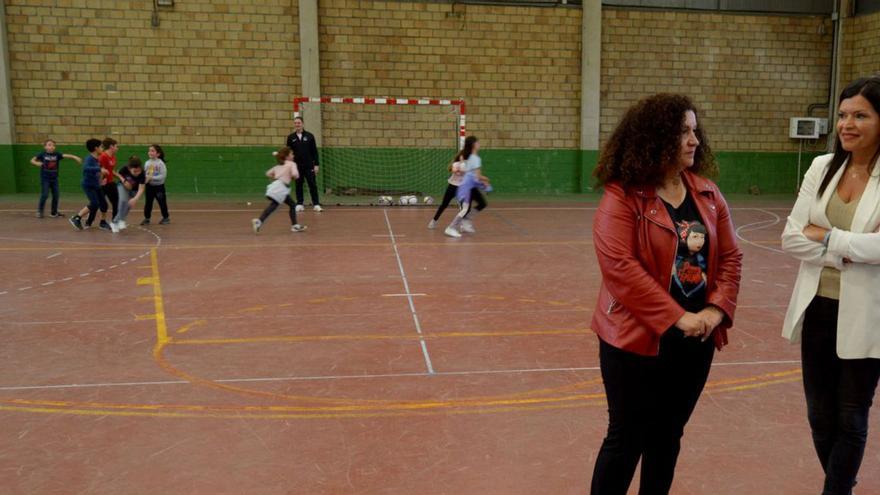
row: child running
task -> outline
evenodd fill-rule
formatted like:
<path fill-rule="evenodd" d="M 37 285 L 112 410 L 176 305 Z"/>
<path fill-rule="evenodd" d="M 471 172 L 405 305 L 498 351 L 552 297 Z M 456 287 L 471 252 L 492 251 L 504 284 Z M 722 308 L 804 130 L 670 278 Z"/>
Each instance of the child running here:
<path fill-rule="evenodd" d="M 117 159 L 116 154 L 119 148 L 118 143 L 114 138 L 107 137 L 102 142 L 103 153 L 99 154 L 99 162 L 101 166 L 106 172 L 102 174 L 101 183 L 102 192 L 106 197 L 106 201 L 110 206 L 112 213 L 111 220 L 116 216 L 118 204 L 118 193 L 115 170 L 117 163 Z M 106 221 L 106 211 L 102 211 L 102 220 L 100 225 L 101 229 L 110 230 L 110 228 Z"/>
<path fill-rule="evenodd" d="M 470 136 L 465 140 L 465 144 L 460 156 L 465 160 L 464 170 L 465 174 L 456 194 L 460 207 L 459 212 L 444 232 L 448 236 L 456 238 L 461 237 L 461 232 L 472 233 L 476 232 L 472 221 L 476 214 L 488 206 L 480 190 L 488 192 L 492 190 L 487 177 L 481 174 L 481 160 L 478 154 L 480 147 L 479 140 L 474 136 Z M 471 206 L 471 201 L 477 201 L 476 212 Z"/>
<path fill-rule="evenodd" d="M 165 155 L 162 147 L 157 144 L 154 144 L 149 147 L 148 152 L 149 159 L 146 163 L 146 181 L 145 186 L 146 200 L 144 208 L 144 219 L 140 225 L 146 225 L 150 224 L 154 198 L 158 202 L 162 217 L 158 224 L 163 225 L 169 224 L 170 220 L 166 197 L 165 182 L 167 175 L 167 169 L 165 161 Z"/>
<path fill-rule="evenodd" d="M 460 186 L 464 177 L 464 169 L 465 163 L 462 158 L 463 150 L 458 153 L 453 161 L 448 168 L 451 173 L 443 199 L 434 216 L 428 225 L 428 229 L 434 229 L 441 215 L 455 197 L 459 186 Z"/>
<path fill-rule="evenodd" d="M 252 226 L 254 233 L 258 233 L 266 220 L 278 207 L 282 202 L 290 208 L 289 214 L 292 226 L 291 232 L 302 232 L 308 228 L 298 223 L 296 217 L 296 204 L 289 198 L 291 181 L 297 179 L 299 175 L 292 150 L 286 146 L 274 153 L 278 164 L 266 172 L 266 176 L 275 180 L 267 186 L 266 195 L 270 202 L 259 218 L 252 219 Z"/>
<path fill-rule="evenodd" d="M 62 153 L 56 149 L 56 144 L 54 140 L 49 139 L 44 142 L 44 151 L 38 154 L 32 159 L 30 163 L 35 166 L 40 167 L 41 189 L 41 193 L 38 205 L 37 218 L 44 218 L 44 207 L 50 191 L 52 197 L 50 217 L 56 218 L 63 216 L 58 212 L 59 196 L 59 192 L 58 177 L 60 161 L 65 158 L 74 160 L 82 165 L 82 161 L 78 156 Z"/>
<path fill-rule="evenodd" d="M 142 162 L 140 158 L 136 156 L 131 156 L 126 166 L 119 170 L 116 175 L 120 180 L 117 185 L 119 199 L 118 204 L 117 213 L 110 224 L 111 229 L 113 233 L 117 233 L 127 228 L 126 218 L 131 208 L 133 208 L 137 202 L 144 193 L 145 174 Z"/>
<path fill-rule="evenodd" d="M 101 141 L 93 138 L 86 141 L 86 147 L 89 153 L 83 161 L 81 186 L 89 201 L 88 205 L 68 220 L 76 230 L 83 230 L 82 216 L 88 211 L 88 217 L 84 227 L 90 227 L 95 218 L 96 214 L 99 210 L 106 215 L 107 204 L 101 189 L 102 176 L 107 173 L 101 166 L 98 160 L 101 153 Z M 101 219 L 101 228 L 109 228 L 105 221 Z"/>

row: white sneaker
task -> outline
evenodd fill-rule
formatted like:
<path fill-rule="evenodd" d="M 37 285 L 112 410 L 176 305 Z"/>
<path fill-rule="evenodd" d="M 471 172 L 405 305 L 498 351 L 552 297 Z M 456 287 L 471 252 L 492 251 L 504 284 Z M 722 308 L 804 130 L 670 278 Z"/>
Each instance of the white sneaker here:
<path fill-rule="evenodd" d="M 428 229 L 435 229 L 437 224 L 437 221 L 432 219 L 429 223 L 428 225 Z"/>
<path fill-rule="evenodd" d="M 472 222 L 469 220 L 463 220 L 461 224 L 461 231 L 467 233 L 472 233 L 470 234 L 476 233 L 476 231 L 474 227 Z"/>
<path fill-rule="evenodd" d="M 313 208 L 315 212 L 322 212 L 323 210 L 321 206 L 319 205 L 314 205 L 314 208 Z"/>
<path fill-rule="evenodd" d="M 444 231 L 445 235 L 455 238 L 459 238 L 462 237 L 461 233 L 451 226 L 449 226 Z"/>
<path fill-rule="evenodd" d="M 307 230 L 307 226 L 305 226 L 300 224 L 296 224 L 291 227 L 291 231 L 297 233 Z"/>
<path fill-rule="evenodd" d="M 255 218 L 251 220 L 252 226 L 252 227 L 255 234 L 259 232 L 261 228 L 262 224 L 261 220 L 257 219 L 259 218 Z"/>
<path fill-rule="evenodd" d="M 304 206 L 301 204 L 297 204 L 295 208 L 295 211 L 298 212 L 303 212 L 304 210 Z"/>
<path fill-rule="evenodd" d="M 120 231 L 120 229 L 117 223 L 118 222 L 113 221 L 109 222 L 111 232 L 115 233 L 119 233 Z"/>
<path fill-rule="evenodd" d="M 120 231 L 123 230 L 125 230 L 127 227 L 127 222 L 123 220 L 119 220 L 121 221 L 117 221 L 117 225 Z"/>

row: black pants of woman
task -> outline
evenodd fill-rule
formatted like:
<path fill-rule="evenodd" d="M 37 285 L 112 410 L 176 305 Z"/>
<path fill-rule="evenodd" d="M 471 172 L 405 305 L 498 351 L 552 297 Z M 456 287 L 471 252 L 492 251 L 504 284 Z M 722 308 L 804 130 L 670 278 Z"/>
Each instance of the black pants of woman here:
<path fill-rule="evenodd" d="M 144 209 L 144 218 L 150 221 L 152 213 L 154 200 L 158 202 L 163 219 L 169 219 L 169 213 L 167 203 L 166 192 L 164 184 L 159 185 L 147 184 L 145 188 L 145 195 L 146 197 Z"/>
<path fill-rule="evenodd" d="M 869 413 L 880 374 L 880 359 L 840 359 L 836 353 L 838 300 L 816 297 L 806 311 L 802 335 L 802 359 L 803 379 L 809 419 L 814 445 L 826 477 L 822 495 L 849 495 L 852 491 L 863 457 L 867 438 Z"/>
<path fill-rule="evenodd" d="M 626 495 L 638 464 L 641 458 L 640 495 L 667 495 L 671 487 L 684 429 L 694 409 L 708 377 L 715 349 L 711 338 L 704 342 L 699 339 L 685 337 L 680 330 L 672 328 L 661 339 L 659 355 L 655 357 L 639 355 L 622 350 L 600 341 L 600 364 L 609 410 L 609 427 L 595 464 L 591 491 L 592 495 Z"/>
<path fill-rule="evenodd" d="M 452 184 L 448 184 L 442 201 L 435 214 L 433 218 L 434 221 L 438 221 L 443 212 L 448 207 L 451 202 L 455 197 L 457 192 L 458 187 Z"/>
<path fill-rule="evenodd" d="M 265 222 L 268 217 L 279 207 L 280 203 L 273 199 L 267 197 L 271 203 L 267 206 L 259 217 L 260 222 Z M 286 195 L 284 202 L 289 208 L 289 214 L 291 225 L 297 225 L 297 219 L 295 209 L 296 205 L 290 197 Z"/>

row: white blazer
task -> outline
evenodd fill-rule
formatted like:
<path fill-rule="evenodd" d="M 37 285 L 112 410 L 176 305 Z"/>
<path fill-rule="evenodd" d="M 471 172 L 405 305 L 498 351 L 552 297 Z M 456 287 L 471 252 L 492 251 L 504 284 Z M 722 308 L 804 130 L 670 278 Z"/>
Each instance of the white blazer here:
<path fill-rule="evenodd" d="M 783 336 L 793 343 L 800 341 L 805 311 L 817 293 L 821 272 L 824 267 L 833 267 L 841 271 L 837 340 L 837 355 L 843 359 L 880 358 L 880 232 L 880 165 L 876 164 L 857 207 L 850 231 L 832 228 L 826 214 L 826 208 L 846 168 L 846 163 L 836 172 L 821 198 L 816 195 L 833 155 L 828 154 L 815 158 L 804 179 L 798 198 L 788 219 L 782 237 L 782 248 L 789 254 L 801 261 L 797 279 L 784 321 Z M 809 223 L 832 230 L 827 252 L 821 244 L 807 239 L 802 231 Z M 853 263 L 843 264 L 843 258 L 849 258 Z"/>

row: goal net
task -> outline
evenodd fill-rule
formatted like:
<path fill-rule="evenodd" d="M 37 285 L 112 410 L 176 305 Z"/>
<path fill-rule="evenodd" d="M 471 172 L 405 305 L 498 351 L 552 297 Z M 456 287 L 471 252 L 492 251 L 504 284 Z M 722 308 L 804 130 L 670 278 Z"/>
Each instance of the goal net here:
<path fill-rule="evenodd" d="M 297 98 L 294 102 L 295 117 L 301 115 L 304 105 L 320 105 L 322 128 L 320 159 L 319 185 L 324 193 L 346 202 L 364 202 L 375 203 L 380 196 L 393 196 L 396 202 L 399 196 L 412 195 L 420 197 L 442 195 L 448 175 L 448 165 L 463 144 L 465 111 L 464 101 L 458 100 L 406 99 L 392 98 Z"/>

